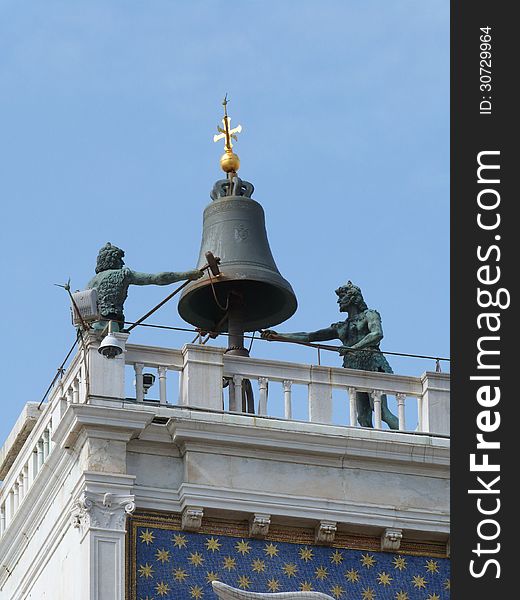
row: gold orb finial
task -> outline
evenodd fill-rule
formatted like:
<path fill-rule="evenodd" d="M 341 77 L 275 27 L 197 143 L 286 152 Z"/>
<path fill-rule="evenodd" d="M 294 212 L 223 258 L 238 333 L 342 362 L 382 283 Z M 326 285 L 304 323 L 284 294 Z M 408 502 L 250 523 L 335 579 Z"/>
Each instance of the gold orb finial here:
<path fill-rule="evenodd" d="M 227 108 L 228 100 L 226 94 L 222 103 L 224 107 L 224 116 L 222 120 L 224 127 L 216 126 L 219 133 L 214 135 L 213 139 L 214 143 L 224 138 L 224 147 L 225 151 L 220 160 L 220 164 L 223 171 L 229 174 L 237 172 L 240 166 L 240 161 L 238 155 L 233 152 L 232 147 L 233 147 L 232 140 L 237 141 L 237 134 L 241 133 L 242 129 L 241 124 L 231 130 L 230 124 L 231 120 L 227 113 Z"/>

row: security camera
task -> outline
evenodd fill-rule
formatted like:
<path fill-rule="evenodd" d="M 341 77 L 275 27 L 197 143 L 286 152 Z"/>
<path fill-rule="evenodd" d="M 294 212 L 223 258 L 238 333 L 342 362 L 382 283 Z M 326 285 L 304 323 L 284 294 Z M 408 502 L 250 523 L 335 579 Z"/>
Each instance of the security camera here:
<path fill-rule="evenodd" d="M 148 391 L 153 385 L 155 381 L 155 375 L 151 373 L 144 373 L 142 377 L 143 381 L 143 390 L 145 395 L 146 395 Z"/>
<path fill-rule="evenodd" d="M 113 333 L 109 333 L 102 341 L 98 349 L 98 352 L 107 358 L 110 359 L 114 358 L 120 355 L 123 351 L 123 347 L 121 343 Z"/>

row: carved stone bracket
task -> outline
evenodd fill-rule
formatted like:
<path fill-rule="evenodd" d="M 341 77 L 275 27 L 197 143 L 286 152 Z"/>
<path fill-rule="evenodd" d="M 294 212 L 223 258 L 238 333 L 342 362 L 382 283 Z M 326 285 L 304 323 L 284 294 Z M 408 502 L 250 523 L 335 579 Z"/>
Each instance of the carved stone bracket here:
<path fill-rule="evenodd" d="M 194 506 L 186 506 L 182 513 L 182 518 L 181 522 L 183 530 L 188 531 L 198 531 L 201 527 L 203 515 L 203 508 Z"/>
<path fill-rule="evenodd" d="M 315 542 L 321 544 L 332 544 L 334 540 L 337 529 L 337 523 L 333 521 L 323 520 L 316 525 L 315 531 Z"/>
<path fill-rule="evenodd" d="M 107 529 L 121 531 L 125 530 L 126 517 L 135 510 L 134 496 L 108 493 L 96 493 L 87 491 L 82 493 L 78 499 L 74 502 L 71 512 L 71 522 L 73 527 L 85 531 L 90 528 Z"/>
<path fill-rule="evenodd" d="M 269 514 L 255 513 L 252 517 L 250 521 L 250 536 L 256 538 L 262 539 L 266 537 L 268 533 L 271 520 Z"/>
<path fill-rule="evenodd" d="M 401 529 L 393 528 L 388 528 L 383 531 L 381 538 L 381 551 L 395 551 L 399 549 L 402 538 L 403 537 Z"/>

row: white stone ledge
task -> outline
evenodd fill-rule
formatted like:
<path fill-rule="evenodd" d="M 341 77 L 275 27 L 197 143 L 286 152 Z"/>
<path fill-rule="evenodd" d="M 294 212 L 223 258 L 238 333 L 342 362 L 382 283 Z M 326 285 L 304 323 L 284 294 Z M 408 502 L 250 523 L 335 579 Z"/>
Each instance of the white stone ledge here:
<path fill-rule="evenodd" d="M 266 447 L 255 447 L 254 444 L 229 446 L 233 443 L 229 440 L 223 440 L 221 445 L 217 443 L 211 443 L 212 438 L 209 436 L 198 442 L 191 441 L 182 445 L 184 452 L 209 454 L 213 454 L 218 456 L 257 460 L 263 460 L 319 467 L 361 469 L 372 472 L 384 472 L 388 474 L 417 475 L 422 477 L 449 480 L 449 460 L 444 457 L 427 460 L 423 457 L 419 460 L 413 460 L 408 453 L 390 452 L 383 453 L 378 449 L 373 450 L 362 448 L 356 451 L 346 451 L 332 456 L 325 452 L 319 454 L 314 450 L 309 451 L 301 445 L 297 450 L 274 443 Z"/>
<path fill-rule="evenodd" d="M 214 447 L 221 447 L 224 453 L 229 452 L 232 446 L 250 449 L 289 451 L 293 453 L 292 459 L 298 460 L 297 455 L 352 459 L 403 462 L 441 467 L 447 470 L 449 463 L 449 440 L 427 436 L 421 436 L 356 428 L 333 426 L 299 422 L 274 421 L 268 418 L 249 417 L 241 415 L 198 413 L 194 419 L 192 414 L 172 418 L 167 427 L 174 441 L 179 444 L 203 443 L 205 448 Z"/>
<path fill-rule="evenodd" d="M 180 513 L 185 506 L 194 505 L 202 506 L 206 509 L 229 513 L 230 517 L 245 516 L 255 512 L 266 512 L 275 517 L 282 517 L 300 520 L 303 526 L 324 519 L 338 522 L 346 526 L 371 526 L 379 528 L 393 527 L 416 532 L 449 534 L 449 513 L 412 509 L 403 509 L 376 503 L 360 503 L 281 494 L 275 494 L 185 483 L 176 490 L 164 489 L 136 484 L 134 490 L 137 509 L 162 510 Z"/>
<path fill-rule="evenodd" d="M 132 400 L 124 400 L 109 398 L 91 397 L 90 405 L 111 407 L 146 412 L 159 417 L 195 422 L 205 422 L 242 425 L 267 430 L 280 430 L 298 433 L 314 433 L 343 438 L 347 435 L 352 438 L 362 438 L 379 439 L 383 441 L 396 440 L 422 446 L 426 445 L 449 448 L 450 444 L 449 436 L 423 432 L 400 432 L 386 429 L 380 430 L 355 426 L 326 424 L 284 419 L 280 417 L 275 417 L 254 415 L 178 405 L 174 404 L 160 405 L 156 403 L 138 403 Z"/>
<path fill-rule="evenodd" d="M 450 457 L 450 442 L 447 438 L 421 434 L 402 433 L 354 427 L 339 426 L 244 415 L 174 406 L 152 406 L 121 401 L 111 401 L 105 400 L 103 406 L 75 405 L 76 413 L 84 415 L 73 425 L 69 423 L 68 428 L 72 433 L 80 428 L 81 424 L 97 424 L 110 430 L 116 426 L 128 429 L 143 430 L 139 437 L 149 442 L 184 444 L 189 443 L 192 449 L 197 449 L 197 444 L 202 444 L 204 449 L 234 455 L 239 446 L 245 454 L 260 451 L 287 451 L 287 461 L 318 460 L 322 465 L 324 460 L 335 461 L 363 461 L 365 467 L 370 468 L 369 461 L 375 461 L 375 468 L 380 468 L 381 461 L 394 462 L 402 469 L 404 464 L 427 466 L 444 470 L 446 478 Z M 154 416 L 162 416 L 170 419 L 166 426 L 150 425 Z"/>
<path fill-rule="evenodd" d="M 274 417 L 267 417 L 237 413 L 231 413 L 227 411 L 212 411 L 172 405 L 169 413 L 162 413 L 166 416 L 183 420 L 243 425 L 260 429 L 283 430 L 291 432 L 295 432 L 325 434 L 329 436 L 343 437 L 347 435 L 354 437 L 377 439 L 388 441 L 392 439 L 398 439 L 402 442 L 417 444 L 436 445 L 449 447 L 449 437 L 447 436 L 426 433 L 400 432 L 389 430 L 378 430 L 370 428 L 355 427 L 290 420 Z"/>
<path fill-rule="evenodd" d="M 36 424 L 44 409 L 39 409 L 36 402 L 26 403 L 11 432 L 0 450 L 0 480 L 4 480 L 8 472 Z"/>
<path fill-rule="evenodd" d="M 53 436 L 53 442 L 60 440 L 63 447 L 68 448 L 73 446 L 81 430 L 87 427 L 91 429 L 95 428 L 109 439 L 114 438 L 119 432 L 129 439 L 139 433 L 152 421 L 153 415 L 146 411 L 142 411 L 138 408 L 130 409 L 125 409 L 109 406 L 98 406 L 90 404 L 69 404 L 66 411 Z"/>
<path fill-rule="evenodd" d="M 14 457 L 2 483 L 0 490 L 0 504 L 6 500 L 6 495 L 12 487 L 24 466 L 30 459 L 36 444 L 43 434 L 45 429 L 49 426 L 52 416 L 52 405 L 46 404 L 42 406 L 42 411 L 40 417 L 32 428 L 29 434 L 25 440 L 22 446 Z M 49 456 L 51 456 L 54 450 L 49 450 Z M 35 479 L 38 475 L 36 473 Z"/>

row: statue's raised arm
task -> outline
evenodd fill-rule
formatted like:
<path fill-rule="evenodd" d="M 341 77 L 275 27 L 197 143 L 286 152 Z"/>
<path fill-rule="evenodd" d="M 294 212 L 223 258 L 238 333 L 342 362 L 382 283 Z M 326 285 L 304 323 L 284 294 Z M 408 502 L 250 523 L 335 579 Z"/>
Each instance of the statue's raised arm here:
<path fill-rule="evenodd" d="M 166 285 L 180 281 L 189 280 L 196 280 L 202 276 L 202 271 L 196 269 L 191 271 L 181 272 L 162 272 L 155 274 L 151 274 L 133 271 L 129 271 L 128 277 L 130 284 L 139 285 Z"/>
<path fill-rule="evenodd" d="M 124 251 L 108 242 L 98 253 L 96 268 L 96 275 L 87 283 L 87 288 L 96 289 L 98 296 L 98 304 L 101 320 L 92 325 L 96 329 L 104 329 L 108 321 L 113 321 L 119 330 L 123 329 L 125 319 L 123 309 L 130 285 L 166 285 L 180 281 L 197 279 L 203 275 L 202 271 L 196 269 L 184 272 L 163 272 L 152 274 L 133 271 L 124 265 Z"/>

